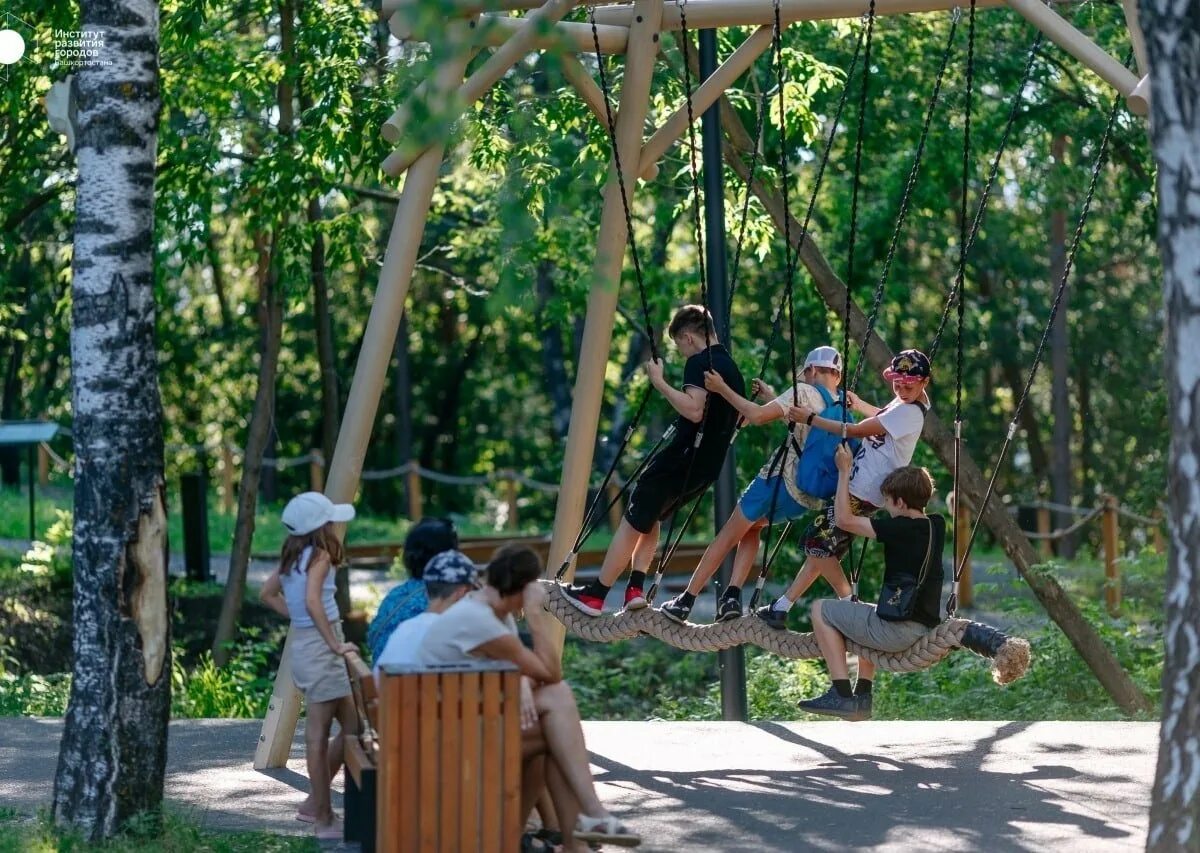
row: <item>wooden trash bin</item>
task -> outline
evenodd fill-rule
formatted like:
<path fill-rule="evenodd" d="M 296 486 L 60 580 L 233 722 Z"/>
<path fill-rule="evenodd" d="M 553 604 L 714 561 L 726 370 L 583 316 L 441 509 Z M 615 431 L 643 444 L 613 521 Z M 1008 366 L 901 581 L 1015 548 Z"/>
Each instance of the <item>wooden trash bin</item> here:
<path fill-rule="evenodd" d="M 519 719 L 519 671 L 510 663 L 483 661 L 434 667 L 384 666 L 380 696 L 379 757 L 377 784 L 377 850 L 387 853 L 461 853 L 508 853 L 519 849 L 522 822 L 520 812 L 521 738 Z"/>

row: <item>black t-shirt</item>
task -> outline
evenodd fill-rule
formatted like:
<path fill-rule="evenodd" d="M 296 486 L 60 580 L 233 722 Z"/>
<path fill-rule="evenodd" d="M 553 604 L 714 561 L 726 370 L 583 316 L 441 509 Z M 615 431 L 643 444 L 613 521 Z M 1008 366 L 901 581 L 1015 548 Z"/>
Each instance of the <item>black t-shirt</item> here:
<path fill-rule="evenodd" d="M 884 583 L 896 583 L 906 578 L 920 578 L 923 560 L 928 552 L 927 574 L 918 592 L 912 619 L 930 627 L 940 624 L 940 598 L 943 581 L 942 554 L 945 541 L 946 522 L 943 516 L 935 515 L 922 518 L 897 517 L 871 519 L 877 539 L 884 545 Z M 929 538 L 932 532 L 932 544 Z"/>
<path fill-rule="evenodd" d="M 703 425 L 704 435 L 696 457 L 692 463 L 693 479 L 715 477 L 721 468 L 738 418 L 736 410 L 718 394 L 709 392 L 706 418 L 700 423 L 695 423 L 680 415 L 674 420 L 675 435 L 663 454 L 682 461 L 690 453 L 698 430 Z M 715 344 L 687 359 L 684 369 L 683 391 L 692 386 L 704 389 L 704 373 L 710 369 L 716 371 L 733 391 L 740 395 L 745 396 L 745 383 L 743 377 L 726 348 L 719 344 Z"/>

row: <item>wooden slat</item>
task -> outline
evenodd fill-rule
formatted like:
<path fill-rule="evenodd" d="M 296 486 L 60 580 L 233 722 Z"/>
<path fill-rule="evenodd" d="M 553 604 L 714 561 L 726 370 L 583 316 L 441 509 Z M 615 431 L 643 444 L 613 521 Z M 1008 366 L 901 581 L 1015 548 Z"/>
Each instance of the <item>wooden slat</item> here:
<path fill-rule="evenodd" d="M 519 695 L 519 682 L 520 676 L 518 672 L 506 672 L 502 675 L 504 695 L 503 741 L 503 779 L 501 788 L 502 804 L 502 837 L 504 850 L 519 850 L 523 817 L 520 813 L 521 764 L 521 745 Z"/>
<path fill-rule="evenodd" d="M 460 794 L 459 798 L 461 821 L 460 829 L 461 849 L 465 851 L 479 849 L 479 816 L 480 808 L 479 785 L 481 761 L 480 747 L 481 743 L 481 677 L 479 673 L 466 673 L 461 676 L 460 693 L 461 719 L 460 723 L 461 745 Z"/>
<path fill-rule="evenodd" d="M 372 766 L 369 759 L 358 740 L 354 738 L 349 738 L 345 740 L 344 751 L 344 763 L 346 771 L 353 779 L 361 791 L 362 785 L 362 769 Z"/>
<path fill-rule="evenodd" d="M 440 756 L 440 850 L 444 853 L 457 853 L 470 847 L 460 844 L 458 833 L 460 813 L 459 798 L 460 751 L 461 739 L 460 689 L 462 676 L 447 674 L 441 679 L 440 730 L 441 743 Z"/>
<path fill-rule="evenodd" d="M 379 748 L 379 775 L 378 780 L 379 802 L 389 805 L 379 810 L 377 826 L 377 849 L 384 852 L 404 849 L 405 839 L 401 834 L 406 824 L 411 823 L 411 815 L 407 815 L 401 793 L 405 785 L 403 774 L 405 769 L 404 742 L 403 734 L 406 729 L 406 691 L 405 679 L 395 676 L 384 678 L 381 701 L 381 723 L 383 730 L 399 735 L 386 738 Z"/>
<path fill-rule="evenodd" d="M 398 810 L 398 826 L 386 837 L 383 833 L 384 822 L 380 822 L 380 839 L 377 849 L 408 852 L 417 850 L 419 843 L 419 819 L 416 794 L 419 782 L 418 720 L 419 716 L 419 676 L 399 676 L 394 678 L 404 686 L 401 695 L 402 711 L 400 715 L 385 716 L 384 734 L 380 737 L 387 752 L 387 741 L 397 741 L 401 745 L 397 753 L 402 764 L 397 775 L 400 781 L 399 787 L 389 796 L 385 791 L 380 798 L 381 810 L 385 815 Z"/>
<path fill-rule="evenodd" d="M 439 682 L 442 676 L 435 674 L 423 674 L 418 676 L 420 684 L 419 756 L 418 809 L 420 824 L 420 850 L 432 852 L 438 850 L 438 773 L 439 769 L 438 756 L 440 723 L 439 716 Z"/>
<path fill-rule="evenodd" d="M 507 853 L 501 842 L 501 796 L 499 790 L 501 777 L 502 693 L 502 673 L 488 672 L 483 675 L 482 719 L 482 797 L 480 827 L 481 836 L 478 850 L 482 853 Z"/>

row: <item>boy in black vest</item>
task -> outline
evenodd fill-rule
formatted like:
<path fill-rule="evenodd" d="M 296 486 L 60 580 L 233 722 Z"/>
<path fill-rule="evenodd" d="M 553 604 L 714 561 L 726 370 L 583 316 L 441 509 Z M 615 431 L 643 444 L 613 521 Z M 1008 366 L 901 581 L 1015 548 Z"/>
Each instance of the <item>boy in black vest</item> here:
<path fill-rule="evenodd" d="M 720 396 L 705 390 L 705 371 L 713 370 L 741 396 L 745 393 L 744 379 L 726 348 L 717 339 L 710 313 L 701 305 L 688 305 L 676 311 L 667 332 L 686 361 L 682 389 L 677 389 L 664 380 L 662 360 L 652 360 L 644 366 L 651 383 L 677 411 L 672 437 L 642 473 L 629 498 L 625 514 L 607 552 L 599 578 L 590 584 L 565 587 L 566 598 L 579 610 L 594 617 L 600 615 L 609 590 L 628 565 L 633 564 L 623 603 L 628 610 L 647 607 L 643 590 L 646 576 L 658 543 L 660 523 L 708 489 L 721 470 L 738 418 L 736 410 Z"/>
<path fill-rule="evenodd" d="M 813 632 L 829 670 L 833 685 L 824 695 L 798 703 L 802 711 L 858 721 L 871 718 L 872 684 L 875 666 L 863 657 L 858 658 L 859 670 L 857 684 L 851 690 L 846 659 L 847 638 L 863 646 L 888 652 L 902 652 L 940 622 L 940 596 L 943 579 L 942 554 L 945 538 L 945 520 L 941 515 L 927 516 L 924 510 L 935 488 L 928 470 L 913 466 L 898 467 L 885 478 L 880 488 L 888 518 L 870 519 L 852 513 L 848 486 L 854 457 L 843 444 L 835 454 L 840 474 L 835 503 L 835 525 L 849 533 L 877 539 L 883 544 L 885 566 L 881 595 L 877 605 L 842 599 L 817 600 L 812 609 Z"/>

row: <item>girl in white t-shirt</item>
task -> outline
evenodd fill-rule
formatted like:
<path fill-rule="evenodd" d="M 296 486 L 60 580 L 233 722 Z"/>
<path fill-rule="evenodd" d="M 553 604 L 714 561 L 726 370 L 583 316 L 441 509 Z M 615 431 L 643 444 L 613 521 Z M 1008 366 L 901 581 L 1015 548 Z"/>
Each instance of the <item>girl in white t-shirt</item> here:
<path fill-rule="evenodd" d="M 865 403 L 851 393 L 850 400 L 853 410 L 866 419 L 854 425 L 822 418 L 810 408 L 796 405 L 789 409 L 788 420 L 851 438 L 863 439 L 854 460 L 849 486 L 852 510 L 856 516 L 871 516 L 883 503 L 880 486 L 889 473 L 910 463 L 921 433 L 929 403 L 926 390 L 931 378 L 930 360 L 920 350 L 905 350 L 894 358 L 882 375 L 892 386 L 895 396 L 885 407 L 878 408 Z M 804 533 L 804 542 L 807 559 L 789 589 L 772 604 L 757 609 L 756 614 L 772 628 L 784 629 L 791 606 L 818 576 L 824 576 L 840 597 L 850 596 L 851 588 L 839 561 L 850 547 L 853 536 L 834 525 L 833 505 L 831 501 Z"/>
<path fill-rule="evenodd" d="M 487 566 L 487 586 L 468 594 L 432 622 L 420 646 L 419 659 L 424 665 L 449 664 L 480 658 L 513 662 L 534 683 L 533 696 L 538 725 L 531 730 L 521 727 L 528 746 L 540 750 L 545 758 L 545 787 L 549 792 L 562 829 L 565 849 L 576 850 L 576 842 L 596 841 L 621 846 L 635 846 L 641 840 L 600 804 L 590 770 L 589 759 L 573 694 L 563 678 L 553 619 L 545 610 L 545 590 L 539 581 L 542 569 L 538 556 L 527 547 L 511 545 L 499 549 Z M 523 610 L 534 642 L 532 650 L 523 645 L 518 637 L 514 617 Z M 538 791 L 540 784 L 527 786 Z"/>
<path fill-rule="evenodd" d="M 343 547 L 333 525 L 351 520 L 355 516 L 353 505 L 335 504 L 319 492 L 307 492 L 293 498 L 283 509 L 282 521 L 290 534 L 283 544 L 279 566 L 264 583 L 260 598 L 267 606 L 291 620 L 290 656 L 293 680 L 305 699 L 306 711 L 305 738 L 310 794 L 297 811 L 296 820 L 313 824 L 316 837 L 321 840 L 342 839 L 342 823 L 332 811 L 330 785 L 343 760 L 343 735 L 356 733 L 357 719 L 353 706 L 345 656 L 358 651 L 354 645 L 345 641 L 334 596 L 334 568 L 343 560 Z M 341 725 L 338 735 L 329 739 L 335 716 Z"/>

